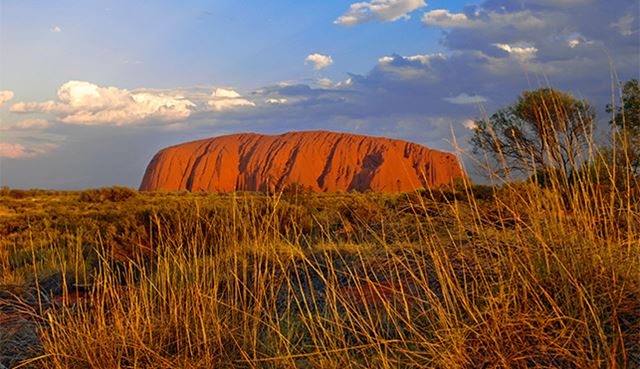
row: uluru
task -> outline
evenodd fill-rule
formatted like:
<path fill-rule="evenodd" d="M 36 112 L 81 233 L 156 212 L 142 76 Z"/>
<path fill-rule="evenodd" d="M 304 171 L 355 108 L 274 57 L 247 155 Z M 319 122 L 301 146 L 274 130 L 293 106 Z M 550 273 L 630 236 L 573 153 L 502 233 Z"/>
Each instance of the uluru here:
<path fill-rule="evenodd" d="M 463 176 L 460 165 L 453 154 L 430 149 L 418 144 L 395 139 L 325 131 L 305 131 L 271 135 L 244 133 L 215 137 L 181 144 L 163 149 L 156 154 L 148 165 L 140 187 L 141 191 L 176 191 L 181 190 L 214 192 L 283 190 L 292 185 L 316 192 L 355 191 L 398 192 L 411 191 L 421 187 L 430 187 L 450 183 L 452 179 Z"/>

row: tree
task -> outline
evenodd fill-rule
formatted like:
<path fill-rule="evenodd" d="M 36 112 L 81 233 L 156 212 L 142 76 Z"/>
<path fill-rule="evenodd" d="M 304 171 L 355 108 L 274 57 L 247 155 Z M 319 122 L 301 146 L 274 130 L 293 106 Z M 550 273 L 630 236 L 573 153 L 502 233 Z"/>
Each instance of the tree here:
<path fill-rule="evenodd" d="M 636 79 L 631 79 L 625 83 L 622 90 L 621 105 L 614 108 L 610 103 L 606 108 L 607 113 L 615 113 L 614 117 L 610 120 L 610 124 L 629 131 L 640 131 L 640 90 L 639 81 Z"/>
<path fill-rule="evenodd" d="M 594 115 L 589 104 L 583 100 L 579 100 L 567 93 L 548 88 L 531 91 L 524 91 L 515 103 L 499 110 L 489 118 L 476 121 L 476 127 L 470 141 L 474 153 L 486 153 L 500 171 L 516 171 L 526 175 L 533 172 L 548 173 L 554 170 L 562 171 L 568 176 L 579 167 L 582 161 L 581 157 L 590 140 Z"/>
<path fill-rule="evenodd" d="M 623 151 L 624 156 L 623 160 L 628 164 L 630 169 L 636 174 L 640 174 L 640 87 L 637 79 L 631 79 L 625 83 L 623 87 L 620 106 L 614 107 L 609 104 L 606 108 L 607 113 L 613 113 L 613 118 L 609 121 L 611 125 L 618 128 L 619 132 L 615 133 L 615 137 L 617 144 Z"/>

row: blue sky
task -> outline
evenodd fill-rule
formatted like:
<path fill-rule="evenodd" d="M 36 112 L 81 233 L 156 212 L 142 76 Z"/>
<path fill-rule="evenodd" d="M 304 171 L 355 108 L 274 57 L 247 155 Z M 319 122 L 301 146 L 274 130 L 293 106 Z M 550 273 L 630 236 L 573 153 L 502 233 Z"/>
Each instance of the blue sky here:
<path fill-rule="evenodd" d="M 403 0 L 333 1 L 320 0 L 290 1 L 52 1 L 0 0 L 0 184 L 12 187 L 71 189 L 115 185 L 137 186 L 149 159 L 160 148 L 187 140 L 237 132 L 279 133 L 291 130 L 325 129 L 408 139 L 437 149 L 450 150 L 451 128 L 464 146 L 469 134 L 469 121 L 513 101 L 522 90 L 550 82 L 554 86 L 590 100 L 606 122 L 602 108 L 611 98 L 611 61 L 620 80 L 639 77 L 640 59 L 639 6 L 636 0 L 527 0 L 441 1 Z"/>
<path fill-rule="evenodd" d="M 89 80 L 101 85 L 110 84 L 125 88 L 167 88 L 205 84 L 233 85 L 239 88 L 250 88 L 289 79 L 300 80 L 319 76 L 300 62 L 311 52 L 320 52 L 331 55 L 336 61 L 334 67 L 321 73 L 328 78 L 342 78 L 348 73 L 366 73 L 381 55 L 445 51 L 439 42 L 440 29 L 422 26 L 417 13 L 409 20 L 395 22 L 391 28 L 388 24 L 370 23 L 347 29 L 332 23 L 349 8 L 350 1 L 271 1 L 267 4 L 259 0 L 238 2 L 233 0 L 201 1 L 2 1 L 2 30 L 3 72 L 2 83 L 24 92 L 25 96 L 35 95 L 46 97 L 46 90 L 53 91 L 64 82 L 73 79 Z M 464 3 L 460 2 L 451 9 L 460 10 Z M 58 26 L 61 32 L 50 32 Z M 19 70 L 26 73 L 7 73 Z M 457 2 L 448 2 L 450 7 Z"/>

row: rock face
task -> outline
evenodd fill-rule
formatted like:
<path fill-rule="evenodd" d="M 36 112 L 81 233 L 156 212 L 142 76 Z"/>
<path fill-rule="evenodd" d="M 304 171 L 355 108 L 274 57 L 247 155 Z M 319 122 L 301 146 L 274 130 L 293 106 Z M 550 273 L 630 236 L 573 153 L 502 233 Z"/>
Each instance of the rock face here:
<path fill-rule="evenodd" d="M 417 144 L 399 140 L 323 131 L 307 131 L 303 132 L 291 132 L 280 135 L 263 135 L 251 133 L 229 135 L 185 143 L 167 148 L 158 152 L 148 165 L 140 187 L 144 191 L 164 190 L 171 191 L 179 190 L 224 192 L 231 191 L 274 191 L 297 185 L 307 190 L 326 192 L 355 190 L 360 191 L 370 190 L 383 192 L 410 191 L 420 187 L 430 187 L 446 183 L 463 175 L 456 158 L 451 154 L 430 149 Z"/>

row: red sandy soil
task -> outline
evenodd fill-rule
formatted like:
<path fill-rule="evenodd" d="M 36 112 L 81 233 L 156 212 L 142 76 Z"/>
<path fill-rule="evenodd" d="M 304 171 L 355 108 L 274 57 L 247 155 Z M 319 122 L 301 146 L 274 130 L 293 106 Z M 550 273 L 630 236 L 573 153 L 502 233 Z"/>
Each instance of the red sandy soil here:
<path fill-rule="evenodd" d="M 306 131 L 302 132 L 291 132 L 280 135 L 264 135 L 248 133 L 223 136 L 185 143 L 164 149 L 157 153 L 147 167 L 140 189 L 144 191 L 164 190 L 169 191 L 183 190 L 220 192 L 239 191 L 277 191 L 296 186 L 316 192 L 357 191 L 369 190 L 382 192 L 411 191 L 421 187 L 431 187 L 448 183 L 454 178 L 462 176 L 461 168 L 454 155 L 430 149 L 420 145 L 400 140 L 324 131 Z"/>

